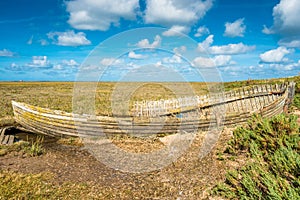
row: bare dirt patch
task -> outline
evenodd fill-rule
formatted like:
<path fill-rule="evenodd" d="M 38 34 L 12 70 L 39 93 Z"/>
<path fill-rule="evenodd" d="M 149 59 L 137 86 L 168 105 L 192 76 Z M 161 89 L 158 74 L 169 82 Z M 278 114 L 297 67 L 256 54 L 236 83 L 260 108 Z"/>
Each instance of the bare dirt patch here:
<path fill-rule="evenodd" d="M 49 172 L 53 174 L 53 178 L 48 180 L 49 183 L 62 184 L 67 182 L 76 183 L 87 183 L 101 187 L 101 192 L 112 194 L 125 199 L 132 197 L 140 199 L 152 198 L 167 199 L 181 198 L 184 199 L 191 199 L 208 198 L 208 189 L 215 185 L 219 181 L 223 179 L 226 169 L 240 165 L 239 161 L 223 162 L 216 156 L 216 151 L 223 148 L 227 140 L 231 135 L 230 130 L 226 129 L 221 136 L 217 145 L 210 154 L 200 161 L 198 156 L 204 133 L 198 133 L 193 143 L 188 151 L 174 163 L 162 169 L 153 172 L 136 174 L 132 173 L 126 173 L 109 168 L 97 160 L 88 152 L 81 147 L 58 144 L 58 139 L 45 137 L 44 142 L 45 153 L 39 156 L 32 157 L 16 152 L 11 152 L 4 156 L 0 156 L 0 170 L 7 170 L 17 172 L 24 174 L 35 174 Z M 143 147 L 143 139 L 140 140 L 127 138 L 125 142 L 118 147 L 126 149 L 131 149 L 135 152 L 139 152 L 135 144 L 139 143 L 141 150 Z M 157 141 L 152 143 L 149 141 L 144 141 L 147 149 L 152 145 L 157 145 Z M 120 139 L 113 142 L 122 143 Z"/>

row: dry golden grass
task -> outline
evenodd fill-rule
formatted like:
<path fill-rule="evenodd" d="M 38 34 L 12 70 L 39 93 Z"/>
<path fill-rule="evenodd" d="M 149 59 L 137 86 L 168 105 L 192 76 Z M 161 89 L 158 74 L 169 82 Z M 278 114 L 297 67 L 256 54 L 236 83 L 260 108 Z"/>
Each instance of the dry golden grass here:
<path fill-rule="evenodd" d="M 72 97 L 73 83 L 66 83 L 44 82 L 21 82 L 23 83 L 15 82 L 0 82 L 0 118 L 3 118 L 9 116 L 13 116 L 12 108 L 11 103 L 12 100 L 18 101 L 49 108 L 70 111 L 72 110 Z"/>

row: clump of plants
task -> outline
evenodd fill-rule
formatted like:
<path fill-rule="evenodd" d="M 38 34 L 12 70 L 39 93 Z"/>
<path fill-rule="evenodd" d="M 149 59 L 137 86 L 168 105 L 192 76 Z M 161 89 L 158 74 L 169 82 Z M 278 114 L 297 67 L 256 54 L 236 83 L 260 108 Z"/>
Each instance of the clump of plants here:
<path fill-rule="evenodd" d="M 257 115 L 250 120 L 246 126 L 237 128 L 233 133 L 233 137 L 228 143 L 228 145 L 224 153 L 234 156 L 245 153 L 248 158 L 249 162 L 244 166 L 239 169 L 229 171 L 226 175 L 225 181 L 212 189 L 212 194 L 221 196 L 232 199 L 300 199 L 300 157 L 299 153 L 300 147 L 300 142 L 299 127 L 296 121 L 296 117 L 292 115 L 288 116 L 282 115 L 275 116 L 270 119 L 265 119 Z"/>
<path fill-rule="evenodd" d="M 17 142 L 12 145 L 0 145 L 0 156 L 3 156 L 11 152 L 21 152 L 24 154 L 26 154 L 32 157 L 42 155 L 45 151 L 42 144 L 44 139 L 44 138 L 39 136 L 35 138 L 37 139 L 30 141 L 32 142 L 25 141 L 21 141 Z"/>
<path fill-rule="evenodd" d="M 293 100 L 293 104 L 296 108 L 300 109 L 300 93 L 295 93 L 294 99 Z"/>
<path fill-rule="evenodd" d="M 41 136 L 37 136 L 34 142 L 33 140 L 30 145 L 29 145 L 24 149 L 26 153 L 30 155 L 31 156 L 38 156 L 43 154 L 45 150 L 44 149 L 42 145 L 43 141 L 44 141 L 44 137 Z"/>
<path fill-rule="evenodd" d="M 300 77 L 298 76 L 297 75 L 294 79 L 295 83 L 296 83 L 295 88 L 295 94 L 293 99 L 293 103 L 292 105 L 299 109 L 300 109 Z"/>

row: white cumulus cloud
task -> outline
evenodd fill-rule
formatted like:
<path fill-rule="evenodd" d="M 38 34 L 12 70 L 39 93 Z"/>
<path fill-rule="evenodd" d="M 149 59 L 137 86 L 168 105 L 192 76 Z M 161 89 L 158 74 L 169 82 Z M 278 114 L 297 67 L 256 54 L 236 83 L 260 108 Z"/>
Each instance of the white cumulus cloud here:
<path fill-rule="evenodd" d="M 210 48 L 210 47 L 212 44 L 214 40 L 213 41 L 214 35 L 209 35 L 204 41 L 198 44 L 198 51 L 203 52 L 209 52 Z"/>
<path fill-rule="evenodd" d="M 72 70 L 76 69 L 79 65 L 79 63 L 78 63 L 73 59 L 69 59 L 71 60 L 63 60 L 59 63 L 57 63 L 54 65 L 53 66 L 53 70 L 58 70 L 62 71 L 63 70 L 67 71 L 71 69 Z"/>
<path fill-rule="evenodd" d="M 153 24 L 165 26 L 171 28 L 170 31 L 165 33 L 168 37 L 172 35 L 171 29 L 172 30 L 176 29 L 176 32 L 180 26 L 181 27 L 179 32 L 186 33 L 190 30 L 191 26 L 203 18 L 213 5 L 213 0 L 184 0 L 186 1 L 178 0 L 145 0 L 145 10 L 141 10 L 139 0 L 74 0 L 70 1 L 66 1 L 66 10 L 69 14 L 68 22 L 73 28 L 81 30 L 94 30 L 107 31 L 113 26 L 119 26 L 121 19 L 130 20 L 136 20 L 138 16 L 143 18 L 143 22 L 147 24 Z"/>
<path fill-rule="evenodd" d="M 53 70 L 63 70 L 64 69 L 63 65 L 59 64 L 57 64 L 53 66 Z"/>
<path fill-rule="evenodd" d="M 163 63 L 170 64 L 175 64 L 182 63 L 182 61 L 181 57 L 175 54 L 176 55 L 174 55 L 171 57 L 167 57 L 163 58 Z"/>
<path fill-rule="evenodd" d="M 300 65 L 300 60 L 298 60 L 298 62 L 282 63 L 270 63 L 269 66 L 274 70 L 283 71 L 281 70 L 287 71 L 296 70 L 294 69 L 299 69 Z"/>
<path fill-rule="evenodd" d="M 76 71 L 79 64 L 74 60 L 73 59 L 69 60 L 63 60 L 59 62 L 55 63 L 50 62 L 47 56 L 33 56 L 31 62 L 26 63 L 22 65 L 14 63 L 13 62 L 10 66 L 6 67 L 7 70 L 14 71 L 19 71 L 28 72 L 32 71 L 45 70 L 44 73 L 54 74 L 59 75 L 57 74 L 58 72 L 56 71 L 61 71 L 58 73 L 62 73 L 62 72 L 66 73 L 68 72 L 72 73 Z"/>
<path fill-rule="evenodd" d="M 274 34 L 274 31 L 269 28 L 265 25 L 264 24 L 262 32 L 266 34 Z"/>
<path fill-rule="evenodd" d="M 158 35 L 156 35 L 154 39 L 153 43 L 150 43 L 148 39 L 144 39 L 139 41 L 137 44 L 138 47 L 143 48 L 156 48 L 160 46 L 161 42 L 161 37 Z"/>
<path fill-rule="evenodd" d="M 53 66 L 48 59 L 47 56 L 33 56 L 32 59 L 32 61 L 23 65 L 19 65 L 15 63 L 13 63 L 7 68 L 8 70 L 17 71 L 28 71 L 44 69 L 49 69 Z"/>
<path fill-rule="evenodd" d="M 200 37 L 204 35 L 210 34 L 210 33 L 209 29 L 205 26 L 200 26 L 197 30 L 197 31 L 194 36 L 196 37 Z"/>
<path fill-rule="evenodd" d="M 128 55 L 129 58 L 134 59 L 143 59 L 146 57 L 144 55 L 135 53 L 134 51 L 130 51 Z"/>
<path fill-rule="evenodd" d="M 136 10 L 139 9 L 139 0 L 75 0 L 71 1 L 67 1 L 66 4 L 67 10 L 70 14 L 68 22 L 71 26 L 77 29 L 86 30 L 98 30 L 105 31 L 109 29 L 113 25 L 118 26 L 121 18 L 132 20 L 136 19 Z"/>
<path fill-rule="evenodd" d="M 175 25 L 173 26 L 168 30 L 162 33 L 163 35 L 168 37 L 171 36 L 181 36 L 183 34 L 187 34 L 190 30 L 190 28 L 186 26 L 181 26 Z"/>
<path fill-rule="evenodd" d="M 197 67 L 209 68 L 212 67 L 218 67 L 230 65 L 234 64 L 235 63 L 231 60 L 231 56 L 227 55 L 219 55 L 211 58 L 205 57 L 196 57 L 193 61 L 193 65 Z"/>
<path fill-rule="evenodd" d="M 103 58 L 100 62 L 101 65 L 106 66 L 114 65 L 121 64 L 123 61 L 119 59 L 113 58 Z"/>
<path fill-rule="evenodd" d="M 300 1 L 298 0 L 281 0 L 273 9 L 273 26 L 269 28 L 265 27 L 264 28 L 264 32 L 267 33 L 279 33 L 289 35 L 299 35 L 300 33 L 299 12 L 300 14 Z"/>
<path fill-rule="evenodd" d="M 288 39 L 283 39 L 279 40 L 278 44 L 281 46 L 283 46 L 291 48 L 300 48 L 300 38 L 298 39 L 286 38 Z"/>
<path fill-rule="evenodd" d="M 85 33 L 81 32 L 76 33 L 73 31 L 68 31 L 66 32 L 51 32 L 47 34 L 48 38 L 53 40 L 55 44 L 62 46 L 77 46 L 90 45 L 91 43 L 86 37 Z"/>
<path fill-rule="evenodd" d="M 64 60 L 61 62 L 65 65 L 70 66 L 72 67 L 80 65 L 74 60 L 72 59 L 70 60 Z"/>
<path fill-rule="evenodd" d="M 48 59 L 47 61 L 47 56 L 34 56 L 33 55 L 32 60 L 31 66 L 44 67 L 48 65 L 49 63 Z"/>
<path fill-rule="evenodd" d="M 217 46 L 211 46 L 210 49 L 210 53 L 215 54 L 242 54 L 251 51 L 255 49 L 255 46 L 251 46 L 245 45 L 242 43 L 238 43 L 236 44 L 232 44 Z"/>
<path fill-rule="evenodd" d="M 147 0 L 146 3 L 147 7 L 145 13 L 145 22 L 149 24 L 156 24 L 170 27 L 175 25 L 179 25 L 184 26 L 190 25 L 196 22 L 200 19 L 204 17 L 207 12 L 213 5 L 213 0 L 184 0 L 186 1 L 178 0 Z"/>
<path fill-rule="evenodd" d="M 185 46 L 181 46 L 179 47 L 175 47 L 173 50 L 174 53 L 178 55 L 182 55 L 183 52 L 184 54 L 187 50 L 187 47 Z"/>
<path fill-rule="evenodd" d="M 6 49 L 2 49 L 4 50 L 0 50 L 0 57 L 10 57 L 14 56 L 14 53 Z"/>
<path fill-rule="evenodd" d="M 243 37 L 246 29 L 246 25 L 244 25 L 244 18 L 241 18 L 237 20 L 232 23 L 228 22 L 225 23 L 225 29 L 224 36 L 231 37 Z"/>
<path fill-rule="evenodd" d="M 217 46 L 211 46 L 214 40 L 213 39 L 214 36 L 213 35 L 209 35 L 204 41 L 198 44 L 198 51 L 201 52 L 206 52 L 210 54 L 228 54 L 226 55 L 241 54 L 246 53 L 255 49 L 256 47 L 243 44 L 243 43 L 232 44 Z"/>
<path fill-rule="evenodd" d="M 300 48 L 300 25 L 299 21 L 300 5 L 300 1 L 298 0 L 280 0 L 280 1 L 273 9 L 273 26 L 272 24 L 269 28 L 265 25 L 264 24 L 262 32 L 266 34 L 278 34 L 280 38 L 279 42 L 278 43 L 279 46 L 283 46 L 291 48 Z"/>
<path fill-rule="evenodd" d="M 260 58 L 262 62 L 269 63 L 278 63 L 282 62 L 287 61 L 287 58 L 285 58 L 286 55 L 291 53 L 294 51 L 290 49 L 288 49 L 285 47 L 279 47 L 276 49 L 271 50 L 264 52 L 266 53 L 260 54 Z"/>

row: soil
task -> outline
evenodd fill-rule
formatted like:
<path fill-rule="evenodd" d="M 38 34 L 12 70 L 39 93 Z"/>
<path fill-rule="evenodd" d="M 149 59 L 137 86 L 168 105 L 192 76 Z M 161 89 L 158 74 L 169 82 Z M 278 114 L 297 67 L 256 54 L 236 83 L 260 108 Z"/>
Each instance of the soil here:
<path fill-rule="evenodd" d="M 157 197 L 161 198 L 176 197 L 183 197 L 183 199 L 196 198 L 204 198 L 208 195 L 207 191 L 219 181 L 223 179 L 226 169 L 243 165 L 242 159 L 228 162 L 223 162 L 215 156 L 217 151 L 224 148 L 226 142 L 231 136 L 233 132 L 229 129 L 225 129 L 221 135 L 214 149 L 205 157 L 201 159 L 199 157 L 199 148 L 202 144 L 204 133 L 198 133 L 188 151 L 176 161 L 162 169 L 145 173 L 127 173 L 117 170 L 108 167 L 96 159 L 83 147 L 63 145 L 58 143 L 58 138 L 44 137 L 43 146 L 46 152 L 39 156 L 33 157 L 17 152 L 12 152 L 0 157 L 0 170 L 7 170 L 27 174 L 32 174 L 50 172 L 55 177 L 50 182 L 61 184 L 66 182 L 79 183 L 90 183 L 109 188 L 117 194 L 129 190 L 139 197 Z M 127 144 L 125 149 L 130 149 L 131 144 L 135 149 L 138 142 L 141 147 L 144 139 L 132 140 L 129 144 L 127 137 L 127 143 L 121 139 L 114 141 L 121 149 L 123 144 Z M 18 137 L 29 140 L 37 135 L 21 133 Z M 149 140 L 146 142 L 149 147 Z"/>

